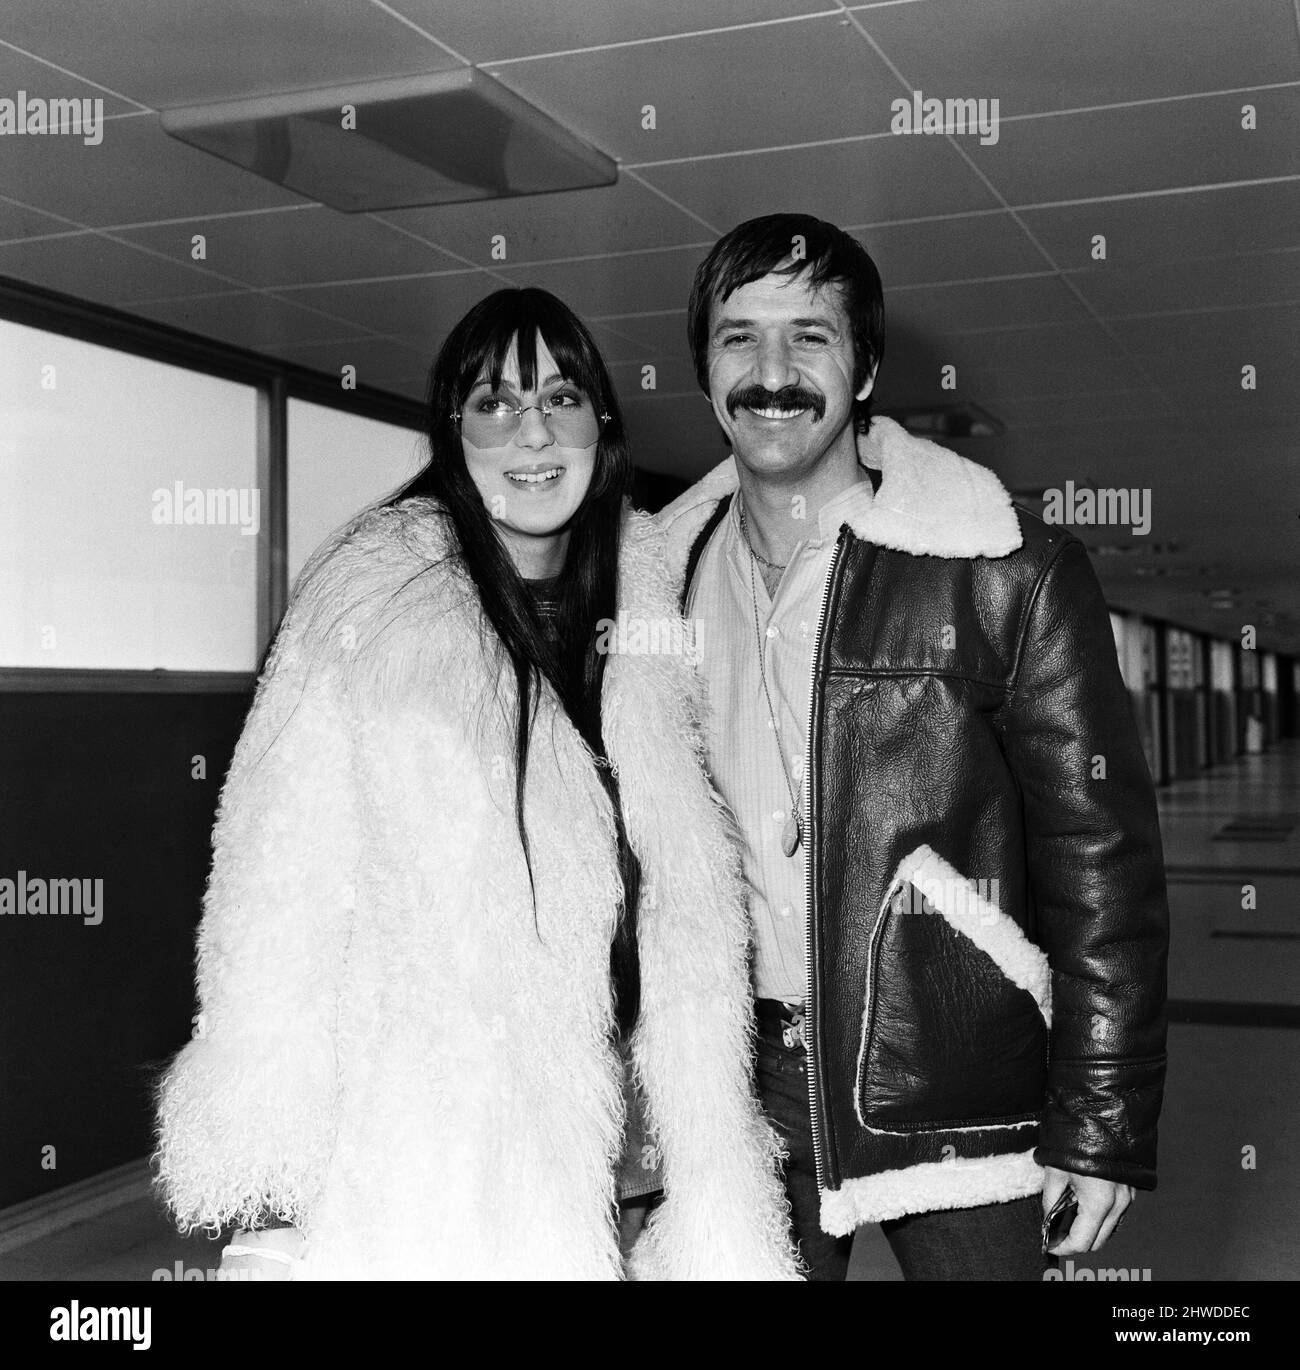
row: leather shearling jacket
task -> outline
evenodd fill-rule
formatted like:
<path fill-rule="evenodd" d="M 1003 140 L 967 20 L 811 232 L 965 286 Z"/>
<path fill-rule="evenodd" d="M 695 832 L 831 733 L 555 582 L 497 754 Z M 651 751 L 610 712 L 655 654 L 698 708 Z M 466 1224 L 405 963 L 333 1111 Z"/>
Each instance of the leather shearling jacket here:
<path fill-rule="evenodd" d="M 1003 1201 L 1041 1191 L 1044 1165 L 1153 1189 L 1156 1176 L 1156 1124 L 1163 1092 L 1168 914 L 1155 797 L 1116 656 L 1106 605 L 1082 543 L 1017 507 L 992 472 L 876 417 L 860 454 L 880 483 L 867 511 L 838 532 L 814 640 L 806 795 L 809 1087 L 824 1229 L 835 1234 L 901 1214 Z M 733 457 L 658 515 L 680 595 L 737 481 Z"/>

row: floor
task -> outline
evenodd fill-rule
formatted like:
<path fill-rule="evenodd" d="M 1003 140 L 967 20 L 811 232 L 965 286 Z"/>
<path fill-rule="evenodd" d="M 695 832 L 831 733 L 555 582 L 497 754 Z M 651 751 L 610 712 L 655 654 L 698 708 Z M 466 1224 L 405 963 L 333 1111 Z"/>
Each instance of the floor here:
<path fill-rule="evenodd" d="M 1293 1238 L 1291 1216 L 1300 1210 L 1300 1172 L 1292 1150 L 1300 1093 L 1300 1058 L 1296 1050 L 1300 1010 L 1300 742 L 1290 742 L 1165 789 L 1160 796 L 1172 912 L 1170 1068 L 1161 1132 L 1161 1182 L 1156 1192 L 1141 1195 L 1121 1235 L 1096 1257 L 1074 1258 L 1069 1278 L 1086 1266 L 1153 1280 L 1300 1279 L 1300 1250 Z M 0 1280 L 47 1279 L 147 1280 L 164 1277 L 214 1278 L 221 1243 L 177 1236 L 149 1200 L 141 1200 L 0 1257 Z M 851 1278 L 883 1281 L 901 1278 L 879 1229 L 869 1226 L 857 1235 Z"/>

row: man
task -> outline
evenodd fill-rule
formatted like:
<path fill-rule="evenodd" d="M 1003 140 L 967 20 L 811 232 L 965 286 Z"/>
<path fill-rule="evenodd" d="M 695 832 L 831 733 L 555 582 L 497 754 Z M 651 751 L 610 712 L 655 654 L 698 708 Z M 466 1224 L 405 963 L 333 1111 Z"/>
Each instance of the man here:
<path fill-rule="evenodd" d="M 1106 607 L 1081 543 L 1016 507 L 993 473 L 868 412 L 884 335 L 880 277 L 865 250 L 841 230 L 806 215 L 780 214 L 745 222 L 718 242 L 696 272 L 687 321 L 697 375 L 734 453 L 660 515 L 686 618 L 702 623 L 710 769 L 741 830 L 753 905 L 760 1092 L 789 1149 L 786 1178 L 795 1234 L 813 1279 L 844 1279 L 853 1229 L 880 1221 L 906 1278 L 1042 1279 L 1047 1213 L 1061 1212 L 1051 1236 L 1053 1255 L 1097 1251 L 1120 1223 L 1136 1188 L 1152 1188 L 1164 1069 L 1167 912 L 1154 796 L 1117 664 Z"/>

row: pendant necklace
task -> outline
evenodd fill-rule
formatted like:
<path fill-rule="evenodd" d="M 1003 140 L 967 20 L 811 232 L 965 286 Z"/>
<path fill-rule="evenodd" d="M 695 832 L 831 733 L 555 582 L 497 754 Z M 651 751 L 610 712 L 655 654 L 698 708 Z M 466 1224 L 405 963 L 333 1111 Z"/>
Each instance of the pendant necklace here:
<path fill-rule="evenodd" d="M 783 855 L 792 859 L 803 838 L 800 804 L 806 772 L 800 776 L 798 790 L 793 786 L 776 716 L 766 678 L 755 581 L 755 563 L 760 561 L 771 570 L 783 571 L 787 568 L 760 557 L 754 549 L 748 533 L 743 505 L 739 510 L 741 529 L 750 554 L 750 581 L 760 678 L 781 763 L 783 776 L 790 799 L 790 810 L 781 831 L 781 844 Z"/>

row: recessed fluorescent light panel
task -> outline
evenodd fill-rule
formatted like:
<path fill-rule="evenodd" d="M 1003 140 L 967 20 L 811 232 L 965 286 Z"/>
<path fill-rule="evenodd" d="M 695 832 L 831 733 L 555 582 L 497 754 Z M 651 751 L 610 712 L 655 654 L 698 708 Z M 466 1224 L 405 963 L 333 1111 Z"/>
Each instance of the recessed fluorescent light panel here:
<path fill-rule="evenodd" d="M 613 184 L 617 179 L 617 163 L 489 76 L 467 69 L 162 111 L 162 127 L 170 135 L 298 193 L 347 213 L 510 197 Z"/>

